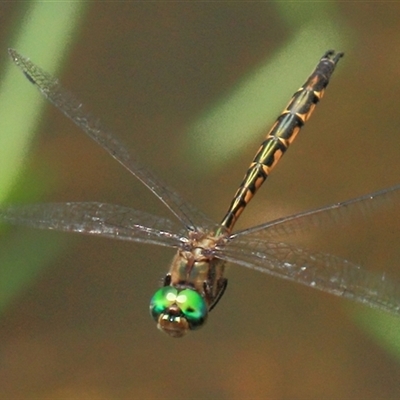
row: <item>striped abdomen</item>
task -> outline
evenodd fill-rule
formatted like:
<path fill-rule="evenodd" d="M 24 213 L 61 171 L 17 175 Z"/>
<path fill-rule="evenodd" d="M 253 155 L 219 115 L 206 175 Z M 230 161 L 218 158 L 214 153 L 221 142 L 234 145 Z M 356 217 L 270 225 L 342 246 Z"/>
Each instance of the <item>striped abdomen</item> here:
<path fill-rule="evenodd" d="M 326 87 L 338 61 L 343 55 L 343 53 L 334 54 L 334 51 L 328 51 L 323 56 L 313 72 L 302 87 L 295 93 L 286 108 L 278 118 L 261 145 L 235 195 L 226 214 L 221 223 L 229 232 L 232 229 L 238 218 L 246 206 L 266 179 L 274 167 L 297 135 L 301 128 L 311 115 L 317 103 L 323 96 Z"/>

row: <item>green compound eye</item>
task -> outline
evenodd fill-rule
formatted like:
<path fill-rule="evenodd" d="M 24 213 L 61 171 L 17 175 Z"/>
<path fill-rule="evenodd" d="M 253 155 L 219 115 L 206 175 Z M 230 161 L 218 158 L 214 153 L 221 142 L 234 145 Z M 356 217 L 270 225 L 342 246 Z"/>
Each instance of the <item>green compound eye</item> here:
<path fill-rule="evenodd" d="M 150 312 L 154 320 L 157 321 L 159 316 L 167 310 L 176 300 L 178 290 L 170 286 L 168 286 L 160 289 L 155 293 L 151 300 L 150 305 Z"/>
<path fill-rule="evenodd" d="M 159 316 L 164 313 L 169 313 L 169 308 L 174 304 L 178 306 L 183 316 L 188 322 L 191 329 L 195 329 L 204 324 L 207 316 L 207 307 L 203 298 L 199 293 L 191 289 L 186 289 L 179 291 L 175 288 L 168 286 L 158 290 L 153 297 L 150 304 L 150 311 L 152 316 L 155 321 L 158 321 Z"/>
<path fill-rule="evenodd" d="M 203 320 L 207 313 L 207 309 L 204 300 L 201 295 L 197 292 L 190 289 L 186 289 L 179 292 L 176 301 L 178 305 L 182 311 L 184 315 L 192 325 L 198 323 Z"/>

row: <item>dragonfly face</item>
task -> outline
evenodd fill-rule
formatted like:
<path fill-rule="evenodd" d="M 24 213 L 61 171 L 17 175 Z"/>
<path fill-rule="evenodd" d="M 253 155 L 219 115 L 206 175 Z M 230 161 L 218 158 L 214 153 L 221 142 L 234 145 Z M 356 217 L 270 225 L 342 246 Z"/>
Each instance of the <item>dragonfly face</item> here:
<path fill-rule="evenodd" d="M 190 330 L 194 330 L 200 328 L 206 321 L 208 314 L 206 303 L 202 296 L 195 289 L 187 288 L 180 290 L 175 287 L 167 286 L 158 290 L 153 297 L 150 304 L 150 312 L 153 318 L 157 323 L 158 328 L 173 337 L 182 337 Z"/>

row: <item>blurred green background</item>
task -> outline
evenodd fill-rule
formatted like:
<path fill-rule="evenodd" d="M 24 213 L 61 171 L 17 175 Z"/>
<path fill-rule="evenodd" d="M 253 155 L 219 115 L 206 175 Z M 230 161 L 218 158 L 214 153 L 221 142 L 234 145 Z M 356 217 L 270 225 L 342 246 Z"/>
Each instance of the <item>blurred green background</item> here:
<path fill-rule="evenodd" d="M 38 64 L 54 72 L 79 98 L 171 185 L 218 221 L 222 216 L 265 132 L 295 91 L 301 85 L 326 49 L 333 48 L 345 52 L 321 105 L 239 222 L 238 228 L 371 192 L 400 182 L 399 146 L 400 52 L 399 5 L 395 3 L 246 3 L 77 3 L 30 3 L 0 3 L 0 58 L 2 69 L 0 109 L 8 118 L 0 130 L 0 199 L 6 203 L 46 201 L 99 201 L 121 204 L 171 218 L 160 202 L 52 106 L 46 104 L 11 63 L 6 49 L 13 46 Z M 158 332 L 148 314 L 148 302 L 173 256 L 172 250 L 102 239 L 2 226 L 0 246 L 0 398 L 9 399 L 173 399 L 277 399 L 400 398 L 400 364 L 396 345 L 399 324 L 341 299 L 234 266 L 228 268 L 229 289 L 218 307 L 211 313 L 207 327 L 181 340 L 173 340 Z M 389 248 L 397 250 L 398 240 L 375 246 L 377 232 L 362 232 L 369 240 L 349 236 L 348 257 L 367 258 L 383 267 L 397 268 Z"/>

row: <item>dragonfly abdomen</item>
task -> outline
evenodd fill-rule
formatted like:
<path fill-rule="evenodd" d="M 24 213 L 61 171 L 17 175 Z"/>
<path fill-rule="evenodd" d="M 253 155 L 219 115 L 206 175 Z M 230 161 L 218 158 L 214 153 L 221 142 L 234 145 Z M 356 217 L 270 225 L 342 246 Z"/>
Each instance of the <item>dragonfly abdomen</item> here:
<path fill-rule="evenodd" d="M 301 128 L 311 115 L 318 101 L 323 97 L 324 91 L 339 59 L 342 57 L 343 53 L 337 53 L 335 56 L 333 51 L 328 51 L 324 55 L 313 72 L 304 84 L 293 96 L 286 108 L 277 119 L 261 145 L 247 171 L 234 197 L 226 214 L 221 223 L 228 231 L 231 231 L 238 218 L 257 191 L 261 186 L 299 132 Z"/>

